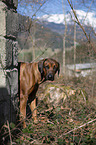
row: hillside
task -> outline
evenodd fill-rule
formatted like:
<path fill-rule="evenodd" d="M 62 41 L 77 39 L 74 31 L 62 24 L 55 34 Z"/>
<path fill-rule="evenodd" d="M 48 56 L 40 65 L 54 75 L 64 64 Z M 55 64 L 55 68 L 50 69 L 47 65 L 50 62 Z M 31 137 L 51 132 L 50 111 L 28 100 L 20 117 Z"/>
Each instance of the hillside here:
<path fill-rule="evenodd" d="M 65 24 L 64 17 L 65 17 L 67 25 L 74 25 L 74 21 L 76 21 L 75 17 L 72 10 L 69 12 L 65 13 L 65 15 L 63 14 L 52 14 L 48 15 L 46 14 L 41 17 L 38 17 L 38 19 L 42 22 L 46 21 L 46 22 L 50 23 L 54 22 L 52 23 L 59 24 L 63 24 L 63 25 Z M 87 12 L 83 10 L 77 9 L 75 9 L 76 16 L 77 16 L 79 20 L 83 27 L 84 26 L 91 26 L 96 32 L 96 12 L 94 11 L 89 11 Z"/>
<path fill-rule="evenodd" d="M 61 23 L 59 24 L 52 22 L 42 21 L 44 22 L 41 22 L 45 28 L 48 28 L 52 31 L 57 33 L 61 35 L 64 35 L 65 25 Z M 82 30 L 80 27 L 81 26 L 76 25 L 76 33 L 77 33 L 76 37 L 77 41 L 80 41 L 82 38 L 83 41 L 86 40 L 86 39 Z M 73 39 L 74 31 L 74 24 L 67 24 L 67 40 L 70 36 L 70 41 L 74 40 Z M 87 33 L 88 35 L 90 32 L 90 36 L 94 39 L 95 38 L 94 33 L 92 30 L 92 27 L 87 25 L 82 26 L 84 27 L 84 29 Z"/>
<path fill-rule="evenodd" d="M 20 50 L 19 53 L 20 53 L 19 58 L 20 61 L 32 61 L 33 56 L 32 52 L 34 46 L 35 50 L 35 54 L 37 58 L 40 54 L 41 57 L 53 57 L 51 56 L 57 57 L 62 63 L 62 57 L 63 51 L 62 53 L 63 47 L 63 38 L 65 27 L 63 24 L 58 24 L 51 22 L 43 21 L 41 22 L 37 20 L 32 21 L 29 17 L 26 17 L 22 16 L 23 21 L 23 25 L 21 19 L 20 21 L 20 30 L 22 30 L 18 33 L 18 37 L 17 37 L 19 45 Z M 77 24 L 76 29 L 76 42 L 77 46 L 76 55 L 76 63 L 90 62 L 90 57 L 95 57 L 95 55 L 92 51 L 94 50 L 90 49 L 86 42 L 86 38 L 83 32 L 79 26 Z M 70 64 L 74 63 L 74 25 L 72 25 L 68 24 L 67 26 L 66 45 L 66 63 Z M 90 35 L 91 41 L 92 39 L 95 45 L 95 37 L 94 35 L 91 27 L 84 25 L 84 28 L 87 34 Z M 44 53 L 45 54 L 41 56 L 41 54 L 47 49 L 46 54 Z M 21 50 L 23 50 L 21 55 Z"/>
<path fill-rule="evenodd" d="M 35 45 L 37 48 L 40 47 L 44 47 L 45 44 L 47 48 L 48 47 L 51 47 L 53 50 L 57 48 L 62 48 L 63 46 L 62 41 L 63 43 L 63 37 L 59 34 L 56 32 L 51 31 L 51 29 L 43 26 L 44 25 L 42 25 L 38 23 L 36 23 L 35 26 L 31 25 L 30 30 L 30 32 L 28 28 L 28 30 L 24 30 L 20 33 L 19 33 L 17 38 L 19 43 L 20 48 L 23 49 L 30 49 L 30 47 L 32 47 L 33 36 L 35 39 Z M 34 31 L 35 29 L 35 33 Z M 34 32 L 34 36 L 33 34 Z M 26 19 L 25 20 L 26 22 Z"/>
<path fill-rule="evenodd" d="M 30 49 L 31 46 L 32 48 L 32 44 L 33 38 L 35 41 L 35 45 L 37 48 L 44 47 L 44 46 L 52 48 L 52 50 L 56 49 L 57 48 L 62 49 L 63 47 L 63 38 L 65 27 L 65 25 L 61 23 L 59 24 L 53 22 L 43 21 L 42 22 L 37 20 L 32 21 L 32 20 L 28 17 L 22 16 L 23 18 L 23 25 L 21 20 L 19 23 L 21 32 L 18 33 L 18 37 L 17 38 L 21 49 Z M 74 25 L 72 24 L 68 24 L 67 27 L 66 43 L 66 47 L 71 47 L 73 45 L 73 41 L 74 37 L 73 38 L 74 32 Z M 76 29 L 76 41 L 79 43 L 86 41 L 86 37 L 85 37 L 83 32 L 79 26 L 77 24 Z M 94 33 L 93 32 L 91 26 L 83 25 L 85 26 L 83 26 L 85 30 L 88 35 L 90 34 L 91 39 L 95 39 Z M 26 25 L 26 21 L 28 21 L 27 23 Z M 30 19 L 30 21 L 28 20 Z"/>

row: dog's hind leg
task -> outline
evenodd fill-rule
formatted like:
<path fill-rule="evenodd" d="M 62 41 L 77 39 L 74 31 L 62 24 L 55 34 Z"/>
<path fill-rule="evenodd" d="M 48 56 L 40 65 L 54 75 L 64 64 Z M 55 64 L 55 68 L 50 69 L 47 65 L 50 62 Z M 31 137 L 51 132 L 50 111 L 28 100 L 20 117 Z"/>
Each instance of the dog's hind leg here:
<path fill-rule="evenodd" d="M 38 122 L 37 118 L 37 114 L 36 103 L 36 98 L 31 102 L 30 107 L 30 108 L 32 112 L 32 118 L 34 119 L 34 123 L 37 123 Z"/>
<path fill-rule="evenodd" d="M 28 96 L 26 96 L 20 95 L 20 120 L 23 121 L 23 128 L 26 128 L 26 122 L 25 124 L 26 114 L 26 108 L 27 100 Z"/>

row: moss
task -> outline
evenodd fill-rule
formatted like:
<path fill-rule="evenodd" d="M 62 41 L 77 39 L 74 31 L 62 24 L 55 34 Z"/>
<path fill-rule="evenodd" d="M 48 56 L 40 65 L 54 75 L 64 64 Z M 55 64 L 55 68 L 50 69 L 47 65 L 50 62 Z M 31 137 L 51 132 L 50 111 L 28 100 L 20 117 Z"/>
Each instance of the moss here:
<path fill-rule="evenodd" d="M 45 98 L 44 96 L 44 102 L 48 102 L 47 101 L 50 96 L 50 93 L 47 93 Z"/>

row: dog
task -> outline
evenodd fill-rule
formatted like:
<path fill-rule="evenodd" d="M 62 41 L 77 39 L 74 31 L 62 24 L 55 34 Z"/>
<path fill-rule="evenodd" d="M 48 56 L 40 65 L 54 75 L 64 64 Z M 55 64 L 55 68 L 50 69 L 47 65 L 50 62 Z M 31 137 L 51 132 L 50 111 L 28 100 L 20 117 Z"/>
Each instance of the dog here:
<path fill-rule="evenodd" d="M 26 110 L 27 100 L 30 105 L 30 108 L 32 112 L 32 116 L 34 120 L 35 123 L 37 123 L 37 118 L 36 101 L 36 93 L 38 89 L 39 85 L 47 80 L 53 81 L 54 79 L 54 77 L 57 71 L 59 76 L 60 69 L 60 65 L 56 60 L 49 58 L 45 58 L 47 59 L 43 59 L 38 62 L 28 63 L 21 62 L 20 65 L 20 79 L 19 77 L 20 81 L 20 121 L 23 121 L 23 128 L 26 128 L 26 122 L 25 124 L 26 114 Z"/>

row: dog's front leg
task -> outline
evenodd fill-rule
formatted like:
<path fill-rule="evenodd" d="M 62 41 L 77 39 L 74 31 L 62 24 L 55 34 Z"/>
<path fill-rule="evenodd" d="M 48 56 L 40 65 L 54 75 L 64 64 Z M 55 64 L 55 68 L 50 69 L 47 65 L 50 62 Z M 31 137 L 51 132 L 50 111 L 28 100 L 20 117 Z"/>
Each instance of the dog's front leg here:
<path fill-rule="evenodd" d="M 37 123 L 38 122 L 37 118 L 37 114 L 36 103 L 36 98 L 31 102 L 30 107 L 30 108 L 32 112 L 32 118 L 34 119 L 34 123 Z"/>
<path fill-rule="evenodd" d="M 26 128 L 26 122 L 25 124 L 26 114 L 26 108 L 27 100 L 28 96 L 26 96 L 20 95 L 20 119 L 21 121 L 24 120 L 23 123 L 23 128 Z"/>

